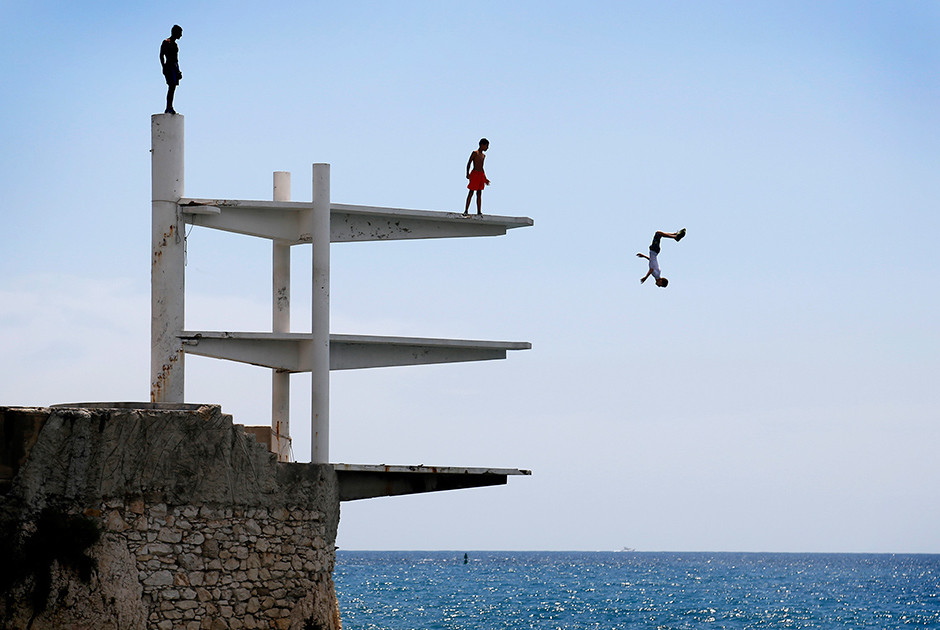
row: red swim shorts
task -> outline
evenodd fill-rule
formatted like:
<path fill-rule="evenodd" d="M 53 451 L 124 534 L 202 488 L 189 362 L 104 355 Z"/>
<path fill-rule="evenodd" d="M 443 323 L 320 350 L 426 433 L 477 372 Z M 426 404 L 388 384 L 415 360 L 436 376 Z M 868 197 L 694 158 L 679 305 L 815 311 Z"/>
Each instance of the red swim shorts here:
<path fill-rule="evenodd" d="M 482 170 L 473 170 L 470 174 L 468 189 L 472 191 L 479 191 L 483 190 L 486 182 L 485 172 Z"/>

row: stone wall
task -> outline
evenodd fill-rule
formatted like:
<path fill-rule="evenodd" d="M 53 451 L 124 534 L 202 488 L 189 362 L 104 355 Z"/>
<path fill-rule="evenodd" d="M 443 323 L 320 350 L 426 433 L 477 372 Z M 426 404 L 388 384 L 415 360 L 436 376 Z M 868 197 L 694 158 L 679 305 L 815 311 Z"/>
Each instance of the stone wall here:
<path fill-rule="evenodd" d="M 216 406 L 188 406 L 184 409 L 163 409 L 152 408 L 0 408 L 0 480 L 0 567 L 0 628 L 188 629 L 263 628 L 339 630 L 340 622 L 332 579 L 339 505 L 336 475 L 331 466 L 279 463 Z"/>

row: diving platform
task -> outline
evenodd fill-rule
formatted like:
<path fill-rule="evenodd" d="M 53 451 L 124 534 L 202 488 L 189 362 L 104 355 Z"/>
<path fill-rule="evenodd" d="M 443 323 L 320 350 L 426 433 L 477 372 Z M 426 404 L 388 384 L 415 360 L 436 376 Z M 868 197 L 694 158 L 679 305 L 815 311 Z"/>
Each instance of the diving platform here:
<path fill-rule="evenodd" d="M 532 226 L 532 218 L 489 215 L 464 215 L 460 213 L 330 203 L 330 243 L 417 239 L 492 236 L 504 235 L 509 229 Z M 296 245 L 310 243 L 312 238 L 308 217 L 314 210 L 314 204 L 309 202 L 227 200 L 183 198 L 179 202 L 180 209 L 189 224 Z"/>
<path fill-rule="evenodd" d="M 186 354 L 263 366 L 271 371 L 271 423 L 269 447 L 281 461 L 291 461 L 293 451 L 290 434 L 290 375 L 301 371 L 310 377 L 310 462 L 329 465 L 330 372 L 343 370 L 505 359 L 508 352 L 532 348 L 526 341 L 491 341 L 335 334 L 330 331 L 331 244 L 335 243 L 496 236 L 534 224 L 532 218 L 333 203 L 331 195 L 329 163 L 312 164 L 310 202 L 291 200 L 291 173 L 274 171 L 272 201 L 186 197 L 185 192 L 183 115 L 156 114 L 151 118 L 152 246 L 151 269 L 151 403 L 184 404 Z M 185 284 L 188 225 L 271 240 L 271 330 L 262 332 L 190 331 L 185 329 Z M 507 475 L 523 473 L 489 469 L 427 469 L 420 467 L 362 467 L 341 469 L 351 485 L 350 496 L 357 498 L 504 483 Z M 293 332 L 291 319 L 292 251 L 293 246 L 311 247 L 310 267 L 303 275 L 310 289 L 310 319 L 303 326 L 309 333 Z M 391 488 L 379 495 L 375 488 Z"/>
<path fill-rule="evenodd" d="M 531 349 L 530 342 L 481 341 L 467 340 L 330 334 L 329 355 L 329 370 L 342 370 L 506 359 L 506 351 Z M 309 347 L 314 341 L 314 335 L 307 333 L 229 332 L 184 331 L 180 336 L 187 354 L 229 360 L 292 373 L 309 372 L 313 369 Z"/>
<path fill-rule="evenodd" d="M 423 466 L 355 465 L 338 463 L 332 465 L 336 472 L 339 484 L 340 501 L 346 501 L 389 496 L 395 496 L 500 485 L 506 484 L 509 476 L 531 475 L 531 471 L 523 469 L 445 467 Z"/>

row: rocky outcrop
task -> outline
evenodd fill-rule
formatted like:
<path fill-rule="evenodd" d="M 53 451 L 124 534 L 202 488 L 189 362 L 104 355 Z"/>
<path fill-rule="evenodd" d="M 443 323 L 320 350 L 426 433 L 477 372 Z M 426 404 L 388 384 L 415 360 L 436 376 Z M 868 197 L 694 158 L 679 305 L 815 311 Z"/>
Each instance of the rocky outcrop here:
<path fill-rule="evenodd" d="M 276 628 L 339 630 L 340 623 L 332 579 L 339 508 L 336 474 L 329 465 L 279 463 L 216 406 L 169 408 L 147 404 L 43 409 L 0 407 L 0 627 L 41 629 L 69 627 L 189 629 Z"/>

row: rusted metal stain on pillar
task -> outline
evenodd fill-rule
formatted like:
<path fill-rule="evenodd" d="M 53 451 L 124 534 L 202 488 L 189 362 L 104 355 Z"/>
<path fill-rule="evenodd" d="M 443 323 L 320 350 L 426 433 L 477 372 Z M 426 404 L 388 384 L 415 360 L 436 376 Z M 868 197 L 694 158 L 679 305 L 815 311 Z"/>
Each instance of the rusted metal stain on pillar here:
<path fill-rule="evenodd" d="M 170 359 L 169 363 L 164 364 L 161 368 L 161 372 L 157 377 L 156 382 L 152 384 L 151 395 L 151 402 L 162 402 L 165 397 L 165 384 L 173 370 L 174 366 L 183 356 L 183 350 L 181 346 Z"/>

